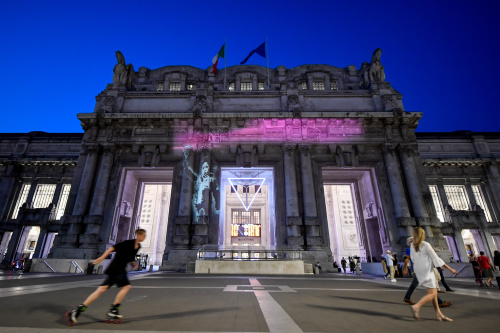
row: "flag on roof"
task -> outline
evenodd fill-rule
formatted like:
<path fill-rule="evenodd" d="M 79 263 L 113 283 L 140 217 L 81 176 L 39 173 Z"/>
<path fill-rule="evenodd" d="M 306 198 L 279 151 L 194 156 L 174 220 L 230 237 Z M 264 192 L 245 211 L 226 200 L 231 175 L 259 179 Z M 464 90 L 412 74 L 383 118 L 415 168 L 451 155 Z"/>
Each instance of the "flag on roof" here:
<path fill-rule="evenodd" d="M 221 48 L 219 52 L 214 56 L 212 60 L 213 66 L 212 74 L 213 73 L 217 72 L 216 71 L 219 58 L 224 58 L 225 56 L 225 42 L 224 44 Z"/>
<path fill-rule="evenodd" d="M 255 53 L 265 58 L 266 58 L 266 42 L 263 43 L 255 49 L 250 52 L 249 55 L 239 64 L 245 64 L 251 56 Z"/>

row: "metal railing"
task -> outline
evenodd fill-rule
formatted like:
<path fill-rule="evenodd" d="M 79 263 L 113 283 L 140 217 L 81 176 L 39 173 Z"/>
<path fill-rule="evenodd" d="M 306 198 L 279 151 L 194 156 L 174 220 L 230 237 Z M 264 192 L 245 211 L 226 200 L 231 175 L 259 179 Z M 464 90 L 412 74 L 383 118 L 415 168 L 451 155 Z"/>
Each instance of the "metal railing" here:
<path fill-rule="evenodd" d="M 83 269 L 74 261 L 71 261 L 71 263 L 75 269 L 75 272 L 76 274 L 78 269 L 81 273 L 84 273 Z M 71 268 L 70 266 L 70 270 L 71 272 Z"/>
<path fill-rule="evenodd" d="M 243 247 L 226 248 L 226 249 L 215 246 L 204 246 L 198 250 L 197 257 L 198 260 L 213 260 L 236 261 L 281 261 L 302 260 L 302 251 L 298 249 L 277 249 L 273 250 L 265 249 L 257 249 L 249 247 L 241 248 Z"/>
<path fill-rule="evenodd" d="M 51 271 L 55 273 L 55 271 L 46 261 L 42 260 L 41 262 L 43 262 Z"/>

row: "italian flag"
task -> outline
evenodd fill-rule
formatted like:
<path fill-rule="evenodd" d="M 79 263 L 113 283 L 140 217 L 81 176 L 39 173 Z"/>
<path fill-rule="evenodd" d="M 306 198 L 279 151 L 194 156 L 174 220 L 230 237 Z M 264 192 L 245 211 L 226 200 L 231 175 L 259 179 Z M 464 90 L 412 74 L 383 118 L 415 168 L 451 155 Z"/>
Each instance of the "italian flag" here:
<path fill-rule="evenodd" d="M 212 74 L 213 73 L 215 73 L 217 68 L 217 63 L 218 65 L 219 58 L 224 58 L 225 56 L 225 43 L 221 48 L 219 52 L 214 56 L 212 60 L 213 66 Z"/>

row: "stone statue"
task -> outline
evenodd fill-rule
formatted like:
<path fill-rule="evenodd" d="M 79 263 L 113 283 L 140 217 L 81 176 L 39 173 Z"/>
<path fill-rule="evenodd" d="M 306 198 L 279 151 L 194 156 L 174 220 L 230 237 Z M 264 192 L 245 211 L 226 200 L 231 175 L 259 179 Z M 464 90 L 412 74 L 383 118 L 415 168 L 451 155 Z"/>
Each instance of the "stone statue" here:
<path fill-rule="evenodd" d="M 132 64 L 126 65 L 125 60 L 123 55 L 120 51 L 116 51 L 117 64 L 115 66 L 113 70 L 113 84 L 118 85 L 122 85 L 126 86 L 128 90 L 132 90 L 133 86 L 133 81 L 135 72 L 134 72 Z"/>
<path fill-rule="evenodd" d="M 371 82 L 383 82 L 385 81 L 385 77 L 384 68 L 381 63 L 380 60 L 382 49 L 378 48 L 373 53 L 370 65 L 369 73 L 369 77 Z"/>

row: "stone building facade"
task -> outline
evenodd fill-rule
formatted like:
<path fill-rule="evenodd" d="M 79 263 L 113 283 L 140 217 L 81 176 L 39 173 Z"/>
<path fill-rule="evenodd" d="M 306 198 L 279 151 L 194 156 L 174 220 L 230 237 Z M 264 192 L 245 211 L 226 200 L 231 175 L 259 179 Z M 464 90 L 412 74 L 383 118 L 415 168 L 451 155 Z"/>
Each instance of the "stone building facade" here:
<path fill-rule="evenodd" d="M 401 253 L 414 226 L 423 226 L 429 240 L 443 258 L 455 257 L 467 261 L 467 251 L 486 250 L 488 254 L 500 246 L 500 173 L 500 134 L 463 132 L 445 133 L 414 133 L 423 113 L 404 111 L 401 94 L 386 82 L 378 48 L 369 63 L 341 68 L 325 65 L 305 65 L 289 69 L 282 66 L 269 70 L 260 66 L 234 66 L 215 72 L 187 66 L 168 66 L 156 69 L 141 67 L 136 72 L 119 51 L 112 82 L 97 96 L 94 112 L 78 114 L 84 134 L 50 134 L 39 132 L 0 135 L 0 240 L 0 249 L 8 262 L 23 255 L 67 259 L 95 258 L 116 242 L 130 238 L 137 227 L 147 228 L 149 237 L 146 246 L 151 263 L 166 269 L 176 269 L 196 259 L 197 250 L 206 246 L 274 249 L 291 248 L 302 249 L 305 262 L 322 262 L 328 267 L 343 256 L 358 256 L 365 262 L 377 261 L 388 248 Z"/>

